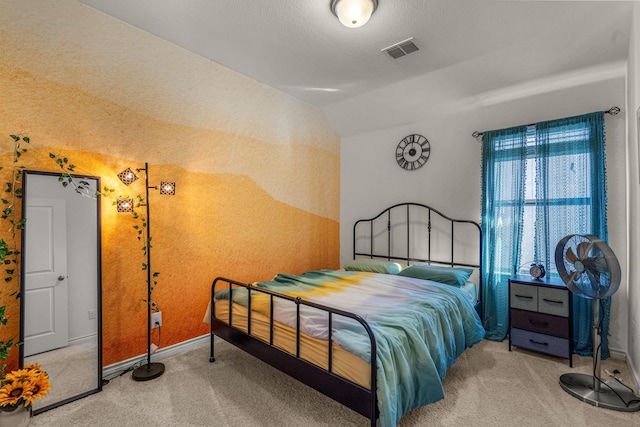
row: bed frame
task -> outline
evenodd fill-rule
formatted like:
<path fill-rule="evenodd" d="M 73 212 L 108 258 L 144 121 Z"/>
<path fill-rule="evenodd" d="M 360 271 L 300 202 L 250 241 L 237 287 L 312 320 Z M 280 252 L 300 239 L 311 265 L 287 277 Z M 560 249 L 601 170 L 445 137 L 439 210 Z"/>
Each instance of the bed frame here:
<path fill-rule="evenodd" d="M 373 218 L 357 220 L 353 227 L 353 258 L 362 257 L 402 262 L 407 264 L 424 263 L 454 267 L 468 267 L 477 269 L 478 298 L 475 307 L 482 320 L 482 265 L 483 261 L 482 232 L 480 225 L 475 221 L 454 219 L 427 205 L 409 202 L 394 205 L 384 210 Z M 474 240 L 469 236 L 477 236 L 477 249 L 472 248 L 468 243 Z M 461 245 L 467 250 L 472 249 L 472 254 L 455 250 Z M 448 241 L 440 242 L 443 233 Z M 419 233 L 422 240 L 414 238 Z M 366 231 L 358 233 L 363 227 Z"/>
<path fill-rule="evenodd" d="M 377 365 L 375 336 L 366 321 L 355 314 L 255 287 L 251 285 L 222 277 L 218 277 L 213 281 L 211 289 L 211 301 L 210 362 L 214 362 L 214 335 L 219 337 L 340 403 L 368 418 L 372 427 L 376 426 L 378 415 L 376 391 Z M 353 258 L 362 257 L 400 261 L 408 264 L 419 262 L 452 266 L 462 266 L 480 269 L 482 264 L 482 237 L 479 223 L 467 220 L 455 220 L 426 205 L 415 203 L 401 203 L 388 208 L 373 218 L 359 220 L 354 224 L 353 245 Z M 249 314 L 247 332 L 232 326 L 232 300 L 217 302 L 229 305 L 228 319 L 215 318 L 215 290 L 226 288 L 231 290 L 238 287 L 245 288 L 248 294 L 248 313 L 251 313 L 251 294 L 257 292 L 269 295 L 272 314 L 274 297 L 292 301 L 297 307 L 296 338 L 296 353 L 292 354 L 273 346 L 273 315 L 269 316 L 271 320 L 269 342 L 251 335 L 251 318 Z M 335 374 L 332 369 L 332 320 L 335 315 L 346 316 L 359 322 L 368 334 L 371 347 L 370 372 L 370 390 Z M 308 306 L 327 312 L 329 328 L 327 370 L 300 358 L 300 306 Z M 478 246 L 477 263 L 458 261 L 459 253 L 453 245 L 468 246 L 469 237 L 460 240 L 455 236 L 462 235 L 458 228 L 468 227 L 477 232 Z M 450 235 L 447 245 L 440 239 L 443 231 Z M 422 234 L 426 236 L 424 241 L 413 236 Z M 482 274 L 478 273 L 480 295 Z M 445 252 L 450 256 L 443 256 L 442 246 L 446 246 Z M 475 306 L 480 314 L 481 301 Z"/>

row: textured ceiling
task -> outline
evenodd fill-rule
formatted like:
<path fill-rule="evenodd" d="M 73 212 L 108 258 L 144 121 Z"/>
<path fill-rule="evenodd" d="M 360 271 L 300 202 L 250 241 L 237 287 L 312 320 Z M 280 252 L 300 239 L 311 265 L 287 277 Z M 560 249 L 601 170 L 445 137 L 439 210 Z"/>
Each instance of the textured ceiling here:
<path fill-rule="evenodd" d="M 580 69 L 585 69 L 627 59 L 631 3 L 607 1 L 501 1 L 479 0 L 380 0 L 378 8 L 367 25 L 357 29 L 344 28 L 331 13 L 328 0 L 80 0 L 85 4 L 263 83 L 323 108 L 410 79 L 431 74 L 451 74 L 456 76 L 455 96 L 468 96 Z M 393 61 L 381 49 L 413 36 L 420 51 Z"/>

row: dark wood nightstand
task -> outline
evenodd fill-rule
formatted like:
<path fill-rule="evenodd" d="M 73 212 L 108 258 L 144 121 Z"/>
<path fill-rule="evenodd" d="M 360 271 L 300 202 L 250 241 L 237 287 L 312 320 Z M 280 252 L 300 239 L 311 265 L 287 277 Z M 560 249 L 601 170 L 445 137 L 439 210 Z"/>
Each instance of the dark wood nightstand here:
<path fill-rule="evenodd" d="M 529 276 L 516 275 L 509 279 L 509 352 L 513 346 L 568 359 L 572 368 L 573 343 L 572 336 L 572 314 L 571 293 L 560 279 L 535 279 Z"/>

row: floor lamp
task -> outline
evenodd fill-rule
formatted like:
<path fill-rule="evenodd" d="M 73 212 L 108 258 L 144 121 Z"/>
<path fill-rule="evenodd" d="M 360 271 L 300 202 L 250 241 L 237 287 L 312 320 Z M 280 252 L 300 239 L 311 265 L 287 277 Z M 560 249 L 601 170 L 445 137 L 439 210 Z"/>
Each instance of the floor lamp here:
<path fill-rule="evenodd" d="M 145 167 L 136 169 L 138 173 L 145 171 L 145 187 L 146 191 L 144 201 L 137 206 L 146 206 L 146 232 L 145 249 L 147 260 L 146 266 L 147 276 L 147 363 L 135 369 L 132 374 L 132 378 L 137 381 L 147 381 L 161 376 L 165 370 L 164 364 L 156 362 L 151 363 L 151 351 L 152 309 L 152 280 L 151 257 L 151 239 L 150 214 L 149 189 L 159 189 L 161 195 L 175 195 L 175 191 L 176 187 L 175 182 L 167 182 L 161 181 L 160 186 L 150 186 L 148 175 L 148 163 L 145 163 Z M 140 178 L 128 167 L 127 169 L 118 174 L 119 179 L 127 186 Z M 134 199 L 123 199 L 121 198 L 117 200 L 117 208 L 118 212 L 134 212 Z"/>

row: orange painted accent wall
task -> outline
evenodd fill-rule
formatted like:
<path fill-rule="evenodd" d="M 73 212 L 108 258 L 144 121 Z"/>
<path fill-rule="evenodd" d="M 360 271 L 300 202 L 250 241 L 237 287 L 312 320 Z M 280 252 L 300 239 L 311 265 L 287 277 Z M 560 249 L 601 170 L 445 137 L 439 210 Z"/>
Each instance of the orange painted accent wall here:
<path fill-rule="evenodd" d="M 223 101 L 211 100 L 211 111 L 219 110 L 225 121 L 204 122 L 199 126 L 188 123 L 186 111 L 175 105 L 176 120 L 168 119 L 164 112 L 171 111 L 172 100 L 165 94 L 170 81 L 158 86 L 157 96 L 146 96 L 146 108 L 137 108 L 114 101 L 85 84 L 72 84 L 50 76 L 92 69 L 95 84 L 111 77 L 100 66 L 112 52 L 87 54 L 79 50 L 71 63 L 49 59 L 34 69 L 25 69 L 25 63 L 35 64 L 50 40 L 33 38 L 25 45 L 19 35 L 0 29 L 0 45 L 6 47 L 0 55 L 0 91 L 3 95 L 0 111 L 0 184 L 9 180 L 12 142 L 8 135 L 22 132 L 32 140 L 21 162 L 27 169 L 51 171 L 59 170 L 49 156 L 50 152 L 68 157 L 80 173 L 101 176 L 103 185 L 116 190 L 113 196 L 102 198 L 103 350 L 104 366 L 146 353 L 146 272 L 140 267 L 146 261 L 130 214 L 117 214 L 113 202 L 117 196 L 144 194 L 144 183 L 141 179 L 126 188 L 115 175 L 127 167 L 142 167 L 148 161 L 150 182 L 153 186 L 161 180 L 176 181 L 178 195 L 170 197 L 151 190 L 152 270 L 160 273 L 153 297 L 164 314 L 160 349 L 208 333 L 208 327 L 202 321 L 209 300 L 211 280 L 220 275 L 245 281 L 268 280 L 278 272 L 299 273 L 312 269 L 339 268 L 339 140 L 316 108 L 279 94 L 274 90 L 220 67 L 219 73 L 235 85 L 248 109 L 226 108 Z M 11 296 L 18 284 L 2 285 L 0 301 L 8 306 L 9 323 L 0 330 L 0 339 L 18 338 L 19 301 Z M 147 44 L 159 54 L 174 52 L 177 48 L 129 27 L 132 43 Z M 74 2 L 64 2 L 68 12 L 77 19 L 108 20 Z M 118 96 L 141 96 L 134 75 Z M 135 55 L 118 52 L 120 61 L 135 63 Z M 155 103 L 163 103 L 163 114 L 148 114 Z M 41 14 L 54 13 L 54 6 L 41 5 Z M 0 237 L 7 238 L 7 226 L 0 220 Z M 108 35 L 112 24 L 107 20 L 99 30 Z M 198 76 L 192 84 L 204 83 L 213 77 Z M 269 120 L 275 132 L 256 133 L 257 128 L 270 129 Z M 10 364 L 16 364 L 17 350 L 12 352 Z M 79 45 L 91 41 L 73 39 Z M 202 60 L 193 55 L 194 65 Z M 154 91 L 151 83 L 144 90 Z"/>

